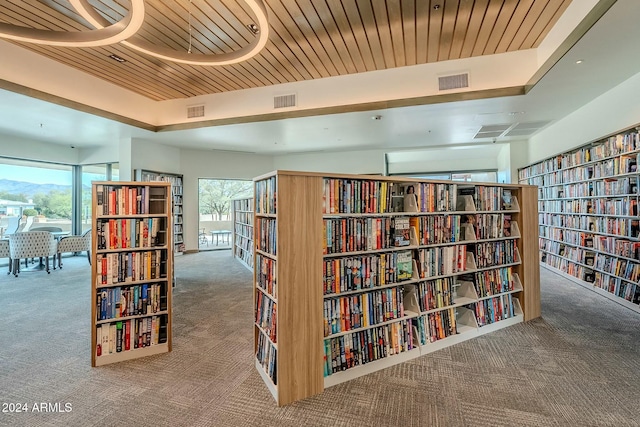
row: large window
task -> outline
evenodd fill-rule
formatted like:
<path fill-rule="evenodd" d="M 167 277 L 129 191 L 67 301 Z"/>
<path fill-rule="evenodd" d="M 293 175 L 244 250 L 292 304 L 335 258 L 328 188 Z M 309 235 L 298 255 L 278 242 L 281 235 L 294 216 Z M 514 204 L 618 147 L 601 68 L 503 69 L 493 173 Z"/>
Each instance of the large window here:
<path fill-rule="evenodd" d="M 91 181 L 95 180 L 118 179 L 117 165 L 105 164 L 100 165 L 74 166 L 4 158 L 0 158 L 0 233 L 6 229 L 10 217 L 21 217 L 24 224 L 30 216 L 31 227 L 46 226 L 56 226 L 72 233 L 80 232 L 91 226 Z"/>
<path fill-rule="evenodd" d="M 37 227 L 38 225 L 57 226 L 66 231 L 72 231 L 72 166 L 10 159 L 2 159 L 0 166 L 0 227 L 7 227 L 8 217 L 15 216 L 21 217 L 25 220 L 29 217 L 33 217 L 32 227 Z"/>

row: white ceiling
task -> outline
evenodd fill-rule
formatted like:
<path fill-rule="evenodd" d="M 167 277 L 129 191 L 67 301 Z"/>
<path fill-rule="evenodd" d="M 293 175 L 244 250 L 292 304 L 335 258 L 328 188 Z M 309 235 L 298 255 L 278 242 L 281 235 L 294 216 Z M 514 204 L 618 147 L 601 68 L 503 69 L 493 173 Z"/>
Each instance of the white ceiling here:
<path fill-rule="evenodd" d="M 71 146 L 83 147 L 112 144 L 121 138 L 136 138 L 179 147 L 199 149 L 216 149 L 274 154 L 295 152 L 373 148 L 396 149 L 489 142 L 491 138 L 473 140 L 474 135 L 484 125 L 542 121 L 554 122 L 640 71 L 640 58 L 638 44 L 640 29 L 636 19 L 640 16 L 640 0 L 618 0 L 611 8 L 582 38 L 526 95 L 369 111 L 227 125 L 156 133 L 0 89 L 0 134 Z M 524 138 L 499 138 L 500 142 Z M 372 120 L 375 115 L 381 116 L 381 120 Z"/>

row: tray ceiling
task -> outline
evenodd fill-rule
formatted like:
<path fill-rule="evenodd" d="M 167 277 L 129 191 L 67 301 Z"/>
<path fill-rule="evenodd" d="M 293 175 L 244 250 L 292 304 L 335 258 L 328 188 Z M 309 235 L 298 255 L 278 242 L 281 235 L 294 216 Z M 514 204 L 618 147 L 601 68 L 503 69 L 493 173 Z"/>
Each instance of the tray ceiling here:
<path fill-rule="evenodd" d="M 270 26 L 268 44 L 257 56 L 242 63 L 224 66 L 201 66 L 187 65 L 156 59 L 120 44 L 94 48 L 68 48 L 16 43 L 23 47 L 157 101 L 182 98 L 305 80 L 528 49 L 537 47 L 572 0 L 265 0 Z M 147 0 L 145 20 L 137 36 L 157 45 L 187 52 L 190 45 L 193 53 L 228 53 L 247 45 L 256 36 L 248 26 L 255 20 L 245 3 L 240 0 L 181 0 L 173 1 Z M 80 31 L 92 28 L 66 0 L 8 0 L 0 3 L 0 22 L 51 30 Z M 129 9 L 128 1 L 90 0 L 91 4 L 111 22 L 119 21 Z M 127 62 L 116 62 L 110 55 L 122 58 Z"/>

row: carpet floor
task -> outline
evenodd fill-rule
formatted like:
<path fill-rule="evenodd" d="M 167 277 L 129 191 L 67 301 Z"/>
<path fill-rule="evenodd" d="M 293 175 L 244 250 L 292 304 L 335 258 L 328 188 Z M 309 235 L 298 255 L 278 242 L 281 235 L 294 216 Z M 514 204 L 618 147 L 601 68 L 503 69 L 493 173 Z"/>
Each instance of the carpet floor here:
<path fill-rule="evenodd" d="M 85 257 L 65 258 L 63 270 L 23 273 L 17 278 L 0 273 L 0 425 L 17 426 L 370 426 L 640 426 L 640 315 L 545 269 L 541 270 L 542 318 L 497 331 L 325 390 L 322 394 L 279 409 L 253 365 L 253 345 L 251 273 L 232 258 L 229 251 L 214 251 L 176 257 L 177 284 L 173 304 L 173 352 L 97 368 L 90 368 L 90 270 Z"/>

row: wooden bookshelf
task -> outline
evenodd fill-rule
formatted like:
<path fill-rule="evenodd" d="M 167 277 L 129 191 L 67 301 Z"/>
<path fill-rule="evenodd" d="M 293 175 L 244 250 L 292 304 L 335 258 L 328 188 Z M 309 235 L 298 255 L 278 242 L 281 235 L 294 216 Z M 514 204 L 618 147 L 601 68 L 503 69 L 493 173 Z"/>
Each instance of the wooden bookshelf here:
<path fill-rule="evenodd" d="M 181 255 L 185 252 L 184 232 L 183 197 L 183 175 L 138 169 L 134 173 L 136 181 L 155 181 L 168 182 L 171 184 L 171 188 L 173 225 L 173 230 L 174 234 L 173 241 L 174 246 L 173 251 L 174 255 Z"/>
<path fill-rule="evenodd" d="M 254 244 L 253 239 L 253 197 L 241 198 L 232 200 L 233 235 L 232 244 L 234 257 L 242 264 L 250 270 L 253 271 L 253 248 Z"/>
<path fill-rule="evenodd" d="M 283 405 L 320 393 L 326 388 L 465 340 L 540 316 L 540 296 L 537 228 L 537 188 L 526 185 L 473 184 L 398 178 L 277 171 L 254 179 L 255 197 L 254 241 L 255 245 L 254 289 L 256 366 L 278 404 Z M 419 190 L 417 198 L 404 200 L 410 185 Z M 449 202 L 439 206 L 436 202 L 445 190 L 449 193 Z M 436 302 L 432 289 L 440 289 Z"/>
<path fill-rule="evenodd" d="M 172 344 L 171 323 L 173 260 L 173 239 L 170 184 L 165 182 L 144 183 L 143 182 L 92 182 L 92 257 L 91 294 L 92 301 L 91 316 L 91 363 L 93 367 L 171 351 Z"/>
<path fill-rule="evenodd" d="M 640 230 L 638 212 L 638 163 L 640 151 L 640 133 L 634 128 L 579 147 L 528 166 L 519 170 L 519 182 L 537 186 L 539 195 L 539 260 L 543 266 L 573 279 L 573 281 L 634 310 L 640 311 Z"/>

